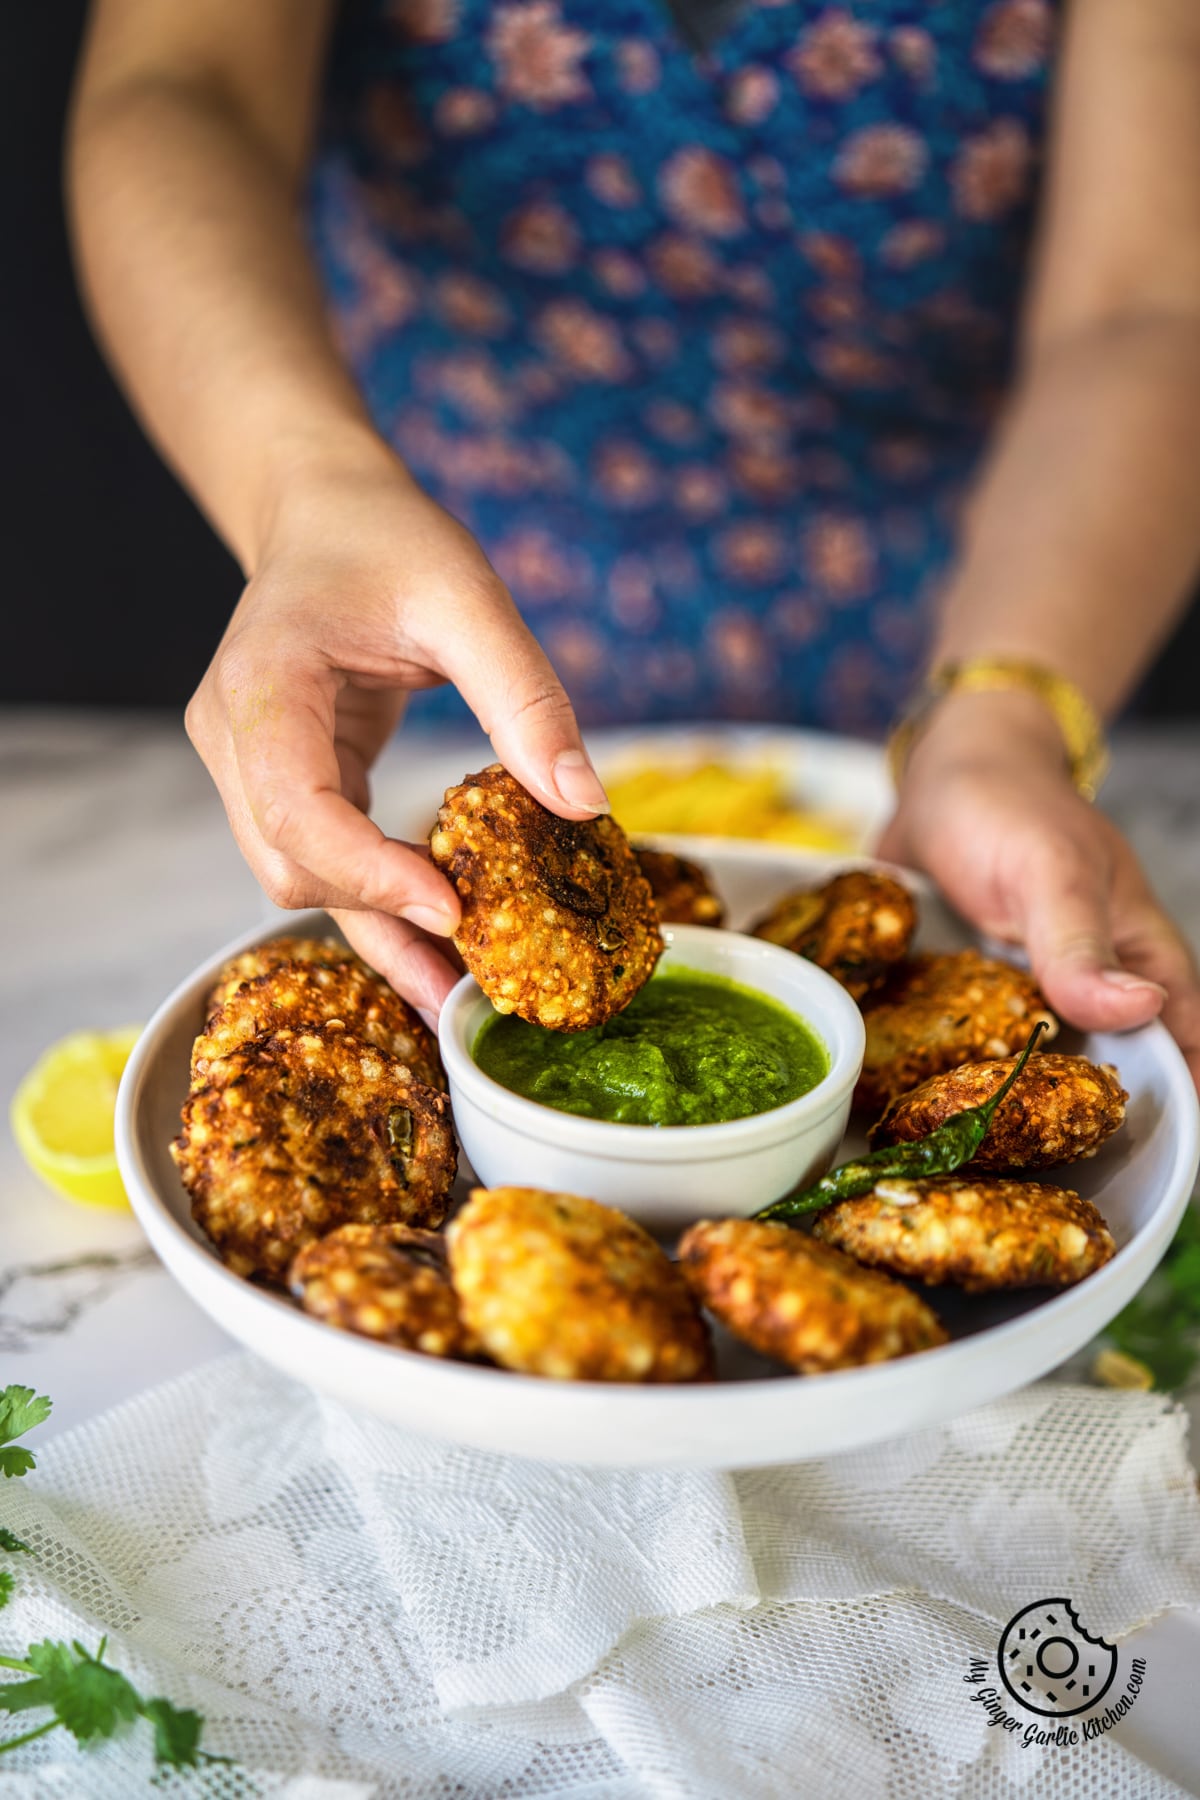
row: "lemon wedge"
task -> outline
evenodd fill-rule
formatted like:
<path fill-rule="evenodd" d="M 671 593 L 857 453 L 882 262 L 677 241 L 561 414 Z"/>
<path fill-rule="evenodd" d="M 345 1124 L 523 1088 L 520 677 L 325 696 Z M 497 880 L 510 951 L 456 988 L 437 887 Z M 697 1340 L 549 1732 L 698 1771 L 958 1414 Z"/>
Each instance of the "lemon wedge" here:
<path fill-rule="evenodd" d="M 113 1146 L 115 1100 L 121 1075 L 142 1028 L 137 1025 L 106 1032 L 77 1032 L 51 1045 L 21 1081 L 12 1102 L 10 1116 L 15 1142 L 31 1168 L 55 1191 L 79 1203 L 119 1209 L 128 1205 Z"/>
<path fill-rule="evenodd" d="M 1148 1391 L 1154 1387 L 1154 1375 L 1152 1370 L 1139 1359 L 1117 1349 L 1107 1347 L 1100 1350 L 1095 1357 L 1092 1366 L 1092 1374 L 1095 1380 L 1103 1386 L 1119 1389 Z"/>

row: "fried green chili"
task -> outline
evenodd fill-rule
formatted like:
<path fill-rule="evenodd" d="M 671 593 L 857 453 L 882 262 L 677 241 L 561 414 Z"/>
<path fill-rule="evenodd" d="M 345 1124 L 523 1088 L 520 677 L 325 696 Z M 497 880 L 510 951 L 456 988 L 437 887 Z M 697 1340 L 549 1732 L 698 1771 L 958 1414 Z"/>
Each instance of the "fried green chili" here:
<path fill-rule="evenodd" d="M 1046 1024 L 1038 1022 L 1011 1073 L 986 1102 L 959 1112 L 923 1138 L 885 1147 L 841 1165 L 798 1194 L 789 1195 L 756 1213 L 755 1220 L 782 1222 L 814 1212 L 830 1204 L 869 1193 L 882 1179 L 914 1179 L 951 1173 L 972 1158 L 983 1141 L 996 1110 L 1018 1079 Z"/>
<path fill-rule="evenodd" d="M 408 1108 L 396 1107 L 390 1110 L 387 1117 L 387 1134 L 389 1146 L 389 1159 L 401 1186 L 407 1185 L 409 1160 L 412 1154 L 414 1141 L 414 1122 L 412 1113 Z"/>

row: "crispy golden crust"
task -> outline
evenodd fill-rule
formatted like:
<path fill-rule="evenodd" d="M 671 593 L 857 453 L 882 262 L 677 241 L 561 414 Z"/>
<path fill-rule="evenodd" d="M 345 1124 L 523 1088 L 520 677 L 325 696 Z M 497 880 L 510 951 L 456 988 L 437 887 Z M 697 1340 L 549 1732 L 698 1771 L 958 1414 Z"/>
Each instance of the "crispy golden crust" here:
<path fill-rule="evenodd" d="M 446 1230 L 450 1267 L 464 1317 L 494 1361 L 512 1370 L 559 1379 L 656 1383 L 701 1380 L 713 1374 L 709 1334 L 685 1282 L 661 1249 L 641 1227 L 616 1210 L 587 1199 L 524 1188 L 477 1189 Z"/>
<path fill-rule="evenodd" d="M 456 1166 L 456 1148 L 448 1099 L 417 1080 L 408 1068 L 385 1052 L 324 1025 L 259 1037 L 209 1065 L 207 1084 L 194 1092 L 183 1107 L 182 1130 L 171 1149 L 193 1204 L 193 1214 L 235 1273 L 282 1279 L 294 1254 L 314 1239 L 347 1222 L 438 1225 L 444 1217 Z"/>
<path fill-rule="evenodd" d="M 1058 1166 L 1093 1156 L 1100 1145 L 1122 1125 L 1127 1097 L 1114 1068 L 1077 1056 L 1035 1053 L 997 1110 L 982 1144 L 971 1161 L 971 1170 L 1032 1170 Z M 875 1149 L 924 1137 L 960 1111 L 985 1103 L 1012 1073 L 1016 1057 L 965 1064 L 935 1076 L 893 1101 L 869 1135 Z"/>
<path fill-rule="evenodd" d="M 946 1333 L 928 1306 L 900 1284 L 861 1267 L 845 1255 L 783 1225 L 740 1219 L 697 1222 L 684 1236 L 679 1247 L 681 1269 L 696 1295 L 731 1332 L 763 1354 L 803 1373 L 815 1373 L 892 1359 L 946 1342 Z"/>
<path fill-rule="evenodd" d="M 972 949 L 961 952 L 918 956 L 898 969 L 877 996 L 873 996 L 864 1009 L 867 1051 L 855 1096 L 857 1104 L 878 1112 L 896 1096 L 907 1092 L 931 1076 L 965 1063 L 1008 1056 L 1023 1048 L 1035 1023 L 1043 1021 L 1049 1026 L 1040 1043 L 1055 1036 L 1059 1027 L 1031 976 L 1007 963 L 987 959 Z"/>
<path fill-rule="evenodd" d="M 498 764 L 448 790 L 430 841 L 434 860 L 456 884 L 463 915 L 454 939 L 469 970 L 497 1009 L 556 1030 L 577 1032 L 602 1023 L 623 1009 L 652 973 L 663 947 L 650 888 L 620 827 L 607 815 L 580 823 L 562 820 L 538 803 Z"/>
<path fill-rule="evenodd" d="M 879 985 L 894 965 L 905 956 L 916 927 L 916 909 L 909 891 L 889 876 L 866 870 L 853 870 L 836 876 L 818 889 L 793 891 L 778 902 L 753 928 L 753 934 L 791 950 L 824 968 L 858 1001 Z"/>
<path fill-rule="evenodd" d="M 861 1262 L 931 1285 L 953 1283 L 975 1293 L 1000 1288 L 1063 1287 L 1079 1281 L 1107 1262 L 1115 1252 L 1114 1241 L 1096 1208 L 1072 1191 L 1050 1185 L 987 1177 L 947 1177 L 880 1181 L 873 1193 L 834 1205 L 817 1216 L 813 1233 Z"/>
<path fill-rule="evenodd" d="M 438 1233 L 399 1225 L 348 1224 L 303 1248 L 292 1262 L 287 1285 L 307 1312 L 331 1325 L 392 1345 L 446 1358 L 478 1359 L 481 1347 L 464 1322 L 449 1274 L 444 1238 Z"/>
<path fill-rule="evenodd" d="M 351 1038 L 380 1047 L 408 1065 L 416 1076 L 433 1088 L 446 1088 L 436 1042 L 417 1014 L 383 981 L 356 959 L 331 965 L 309 962 L 288 962 L 241 983 L 208 1021 L 204 1032 L 195 1040 L 192 1059 L 192 1085 L 202 1085 L 210 1063 L 260 1034 L 310 1025 L 339 1025 Z"/>
<path fill-rule="evenodd" d="M 220 970 L 206 1000 L 205 1017 L 209 1018 L 244 983 L 288 964 L 300 963 L 331 967 L 351 963 L 365 969 L 366 965 L 341 940 L 333 938 L 313 939 L 284 936 L 255 947 L 227 961 Z"/>
<path fill-rule="evenodd" d="M 634 846 L 634 852 L 640 869 L 650 884 L 660 924 L 686 923 L 720 927 L 724 922 L 725 910 L 722 902 L 713 890 L 707 874 L 700 865 L 669 852 Z"/>

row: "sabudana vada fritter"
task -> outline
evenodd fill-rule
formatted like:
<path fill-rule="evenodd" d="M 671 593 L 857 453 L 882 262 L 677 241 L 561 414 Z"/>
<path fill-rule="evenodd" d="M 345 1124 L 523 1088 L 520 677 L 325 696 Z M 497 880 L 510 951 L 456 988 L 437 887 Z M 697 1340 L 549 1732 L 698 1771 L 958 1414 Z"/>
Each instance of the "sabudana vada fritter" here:
<path fill-rule="evenodd" d="M 401 1225 L 348 1224 L 307 1245 L 294 1257 L 287 1283 L 305 1311 L 331 1325 L 387 1344 L 445 1358 L 477 1359 L 481 1347 L 463 1321 L 449 1273 L 444 1238 L 438 1233 Z"/>
<path fill-rule="evenodd" d="M 556 1379 L 650 1383 L 683 1382 L 708 1378 L 714 1372 L 708 1330 L 681 1274 L 650 1235 L 619 1211 L 585 1198 L 518 1187 L 474 1190 L 467 1205 L 453 1218 L 446 1231 L 451 1273 L 464 1318 L 490 1356 L 507 1369 Z"/>
<path fill-rule="evenodd" d="M 971 1160 L 971 1170 L 1041 1170 L 1090 1157 L 1123 1123 L 1128 1096 L 1112 1066 L 1096 1064 L 1081 1056 L 1033 1053 L 1013 1089 L 999 1105 L 981 1145 Z M 964 1064 L 933 1077 L 893 1101 L 869 1135 L 873 1149 L 924 1137 L 961 1111 L 986 1103 L 1012 1072 L 1016 1057 Z"/>
<path fill-rule="evenodd" d="M 263 1033 L 311 1025 L 339 1025 L 351 1038 L 382 1048 L 406 1064 L 419 1079 L 438 1089 L 446 1086 L 435 1039 L 412 1008 L 357 958 L 329 964 L 291 960 L 241 983 L 208 1021 L 192 1050 L 192 1085 L 202 1084 L 213 1061 Z"/>
<path fill-rule="evenodd" d="M 685 1234 L 679 1246 L 680 1266 L 695 1295 L 730 1332 L 760 1353 L 805 1374 L 853 1367 L 903 1356 L 947 1342 L 947 1335 L 929 1306 L 899 1283 L 859 1266 L 847 1255 L 783 1225 L 742 1219 L 697 1222 Z"/>
<path fill-rule="evenodd" d="M 604 1023 L 622 1009 L 652 973 L 663 948 L 652 892 L 621 829 L 608 814 L 579 823 L 561 819 L 537 802 L 501 765 L 493 765 L 448 791 L 430 841 L 434 860 L 455 883 L 463 912 L 454 940 L 468 968 L 497 1010 L 558 1031 L 581 1031 Z"/>
<path fill-rule="evenodd" d="M 877 987 L 906 954 L 916 927 L 916 909 L 909 891 L 889 876 L 868 870 L 852 870 L 836 876 L 819 888 L 786 894 L 752 929 L 752 934 L 789 949 L 826 970 L 858 1001 Z"/>
<path fill-rule="evenodd" d="M 650 885 L 660 924 L 679 923 L 719 927 L 724 923 L 725 906 L 712 888 L 708 876 L 700 865 L 669 852 L 634 846 L 634 852 L 639 866 Z"/>
<path fill-rule="evenodd" d="M 893 1178 L 880 1182 L 871 1194 L 838 1203 L 817 1215 L 813 1231 L 823 1242 L 838 1246 L 856 1260 L 929 1285 L 956 1284 L 970 1292 L 1029 1287 L 1064 1287 L 1078 1282 L 1108 1261 L 1116 1251 L 1113 1239 L 1097 1209 L 1073 1191 L 1054 1186 L 994 1177 L 937 1176 L 911 1180 Z"/>
<path fill-rule="evenodd" d="M 345 943 L 335 938 L 317 939 L 283 936 L 256 946 L 230 959 L 222 966 L 206 999 L 205 1018 L 209 1018 L 242 984 L 285 965 L 300 963 L 334 967 L 349 962 L 365 969 L 365 965 Z"/>
<path fill-rule="evenodd" d="M 456 1167 L 456 1146 L 447 1097 L 417 1080 L 408 1067 L 376 1046 L 362 1044 L 329 1026 L 280 1031 L 251 1041 L 209 1065 L 206 1084 L 191 1094 L 183 1107 L 182 1131 L 171 1148 L 196 1218 L 235 1273 L 282 1279 L 295 1253 L 314 1239 L 345 1223 L 438 1225 L 444 1217 Z"/>
<path fill-rule="evenodd" d="M 863 1068 L 855 1093 L 856 1104 L 876 1111 L 932 1076 L 965 1063 L 1009 1056 L 1023 1048 L 1036 1022 L 1048 1026 L 1043 1042 L 1057 1034 L 1058 1024 L 1030 975 L 1004 962 L 987 959 L 973 949 L 959 952 L 920 955 L 900 967 L 864 1008 L 866 1045 Z"/>

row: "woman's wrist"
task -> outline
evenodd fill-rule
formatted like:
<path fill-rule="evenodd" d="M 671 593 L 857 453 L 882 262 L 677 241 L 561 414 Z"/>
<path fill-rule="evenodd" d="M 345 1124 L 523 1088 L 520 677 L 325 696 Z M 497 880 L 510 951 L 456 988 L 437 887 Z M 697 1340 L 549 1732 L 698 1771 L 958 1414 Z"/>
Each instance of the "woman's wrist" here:
<path fill-rule="evenodd" d="M 361 492 L 379 483 L 418 494 L 419 488 L 401 460 L 366 420 L 345 422 L 332 431 L 300 436 L 276 448 L 261 500 L 253 550 L 254 568 L 260 566 L 275 545 L 290 538 L 297 523 L 304 525 L 326 504 L 330 496 L 349 487 Z"/>
<path fill-rule="evenodd" d="M 993 772 L 1000 766 L 1020 767 L 1041 777 L 1060 777 L 1070 783 L 1069 763 L 1061 731 L 1051 711 L 1034 693 L 1018 687 L 1004 690 L 950 692 L 938 699 L 922 722 L 899 776 L 900 791 L 932 771 L 986 767 Z"/>

